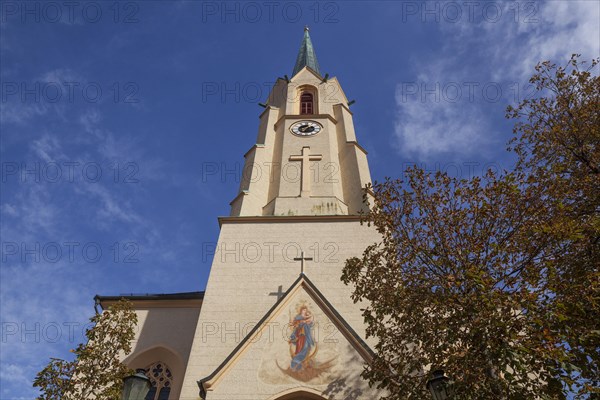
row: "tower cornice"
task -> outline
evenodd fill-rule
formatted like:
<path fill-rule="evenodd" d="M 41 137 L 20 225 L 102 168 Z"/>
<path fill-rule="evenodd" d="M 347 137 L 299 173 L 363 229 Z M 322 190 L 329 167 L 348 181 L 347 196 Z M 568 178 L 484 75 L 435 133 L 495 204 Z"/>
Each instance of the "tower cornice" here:
<path fill-rule="evenodd" d="M 278 216 L 269 215 L 265 216 L 227 216 L 218 218 L 219 226 L 226 224 L 262 223 L 291 223 L 314 222 L 359 222 L 365 217 L 360 215 L 306 215 L 284 216 Z"/>

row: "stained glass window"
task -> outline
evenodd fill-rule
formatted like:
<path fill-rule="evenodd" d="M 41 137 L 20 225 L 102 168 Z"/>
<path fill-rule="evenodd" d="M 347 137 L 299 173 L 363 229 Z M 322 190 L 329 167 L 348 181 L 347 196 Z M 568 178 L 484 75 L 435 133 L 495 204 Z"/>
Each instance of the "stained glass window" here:
<path fill-rule="evenodd" d="M 172 373 L 166 364 L 162 362 L 156 362 L 145 369 L 146 371 L 146 376 L 151 380 L 152 387 L 145 399 L 146 400 L 168 400 L 173 380 Z"/>

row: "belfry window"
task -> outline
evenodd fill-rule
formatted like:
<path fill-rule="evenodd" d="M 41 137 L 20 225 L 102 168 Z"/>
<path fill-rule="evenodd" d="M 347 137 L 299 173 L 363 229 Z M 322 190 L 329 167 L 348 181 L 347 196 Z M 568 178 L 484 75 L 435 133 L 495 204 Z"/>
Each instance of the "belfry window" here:
<path fill-rule="evenodd" d="M 300 114 L 313 114 L 314 107 L 313 100 L 313 96 L 311 93 L 305 92 L 301 94 L 300 101 Z"/>
<path fill-rule="evenodd" d="M 145 399 L 146 400 L 168 400 L 173 381 L 173 377 L 170 370 L 166 364 L 162 362 L 157 362 L 146 368 L 146 376 L 150 379 L 152 386 Z"/>

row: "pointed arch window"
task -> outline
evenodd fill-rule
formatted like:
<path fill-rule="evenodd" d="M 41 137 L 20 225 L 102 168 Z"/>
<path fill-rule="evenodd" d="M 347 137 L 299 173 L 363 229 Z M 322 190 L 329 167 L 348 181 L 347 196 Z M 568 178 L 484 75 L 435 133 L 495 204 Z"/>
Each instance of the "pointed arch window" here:
<path fill-rule="evenodd" d="M 313 114 L 314 112 L 314 107 L 313 94 L 308 92 L 304 92 L 301 94 L 300 101 L 300 114 L 304 115 L 309 114 Z"/>
<path fill-rule="evenodd" d="M 173 376 L 168 366 L 162 362 L 156 362 L 145 369 L 146 371 L 146 376 L 150 379 L 152 386 L 145 399 L 146 400 L 168 400 L 173 381 Z"/>

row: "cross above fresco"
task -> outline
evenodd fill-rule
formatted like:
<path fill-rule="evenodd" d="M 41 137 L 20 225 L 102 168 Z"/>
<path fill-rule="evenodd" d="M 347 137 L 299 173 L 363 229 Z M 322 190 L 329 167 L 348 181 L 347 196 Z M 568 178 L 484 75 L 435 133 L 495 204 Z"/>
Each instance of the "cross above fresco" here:
<path fill-rule="evenodd" d="M 304 251 L 301 251 L 301 257 L 298 257 L 294 258 L 294 261 L 301 261 L 301 274 L 304 274 L 304 261 L 311 261 L 314 259 L 311 257 L 305 257 L 305 255 Z"/>

